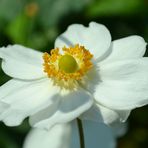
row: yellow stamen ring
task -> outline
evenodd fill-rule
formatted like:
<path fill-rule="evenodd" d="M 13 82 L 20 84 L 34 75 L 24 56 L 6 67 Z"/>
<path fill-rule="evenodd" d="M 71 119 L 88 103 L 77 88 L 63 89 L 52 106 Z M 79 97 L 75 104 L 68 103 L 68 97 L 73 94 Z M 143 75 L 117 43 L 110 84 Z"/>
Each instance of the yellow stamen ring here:
<path fill-rule="evenodd" d="M 59 49 L 60 48 L 53 49 L 51 50 L 51 54 L 45 53 L 44 52 L 43 58 L 44 62 L 43 67 L 44 65 L 44 72 L 47 73 L 48 77 L 58 80 L 62 80 L 66 81 L 71 80 L 80 80 L 85 74 L 92 66 L 93 65 L 91 61 L 91 60 L 93 56 L 84 46 L 79 46 L 78 44 L 73 47 L 68 47 L 70 48 L 64 47 L 62 48 L 63 52 L 63 54 L 60 54 Z"/>

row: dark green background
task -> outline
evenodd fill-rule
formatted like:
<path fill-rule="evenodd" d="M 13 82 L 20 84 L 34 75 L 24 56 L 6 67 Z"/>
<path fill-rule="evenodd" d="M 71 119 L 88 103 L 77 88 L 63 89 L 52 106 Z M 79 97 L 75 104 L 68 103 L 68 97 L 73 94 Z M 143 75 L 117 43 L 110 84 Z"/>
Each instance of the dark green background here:
<path fill-rule="evenodd" d="M 80 23 L 86 25 L 91 21 L 95 21 L 102 24 L 106 25 L 111 32 L 113 40 L 135 34 L 139 35 L 145 38 L 146 42 L 148 42 L 148 0 L 33 0 L 0 0 L 0 46 L 18 43 L 27 46 L 31 47 L 37 50 L 47 51 L 53 48 L 55 38 L 67 28 L 71 24 L 76 23 Z M 142 107 L 144 108 L 137 109 L 132 112 L 129 119 L 129 129 L 126 135 L 118 140 L 118 148 L 148 148 L 148 107 Z M 30 127 L 26 121 L 20 126 L 11 128 L 6 126 L 2 123 L 0 123 L 0 148 L 21 148 L 22 143 L 24 138 Z M 9 79 L 0 68 L 0 86 Z M 148 52 L 144 55 L 147 56 Z"/>

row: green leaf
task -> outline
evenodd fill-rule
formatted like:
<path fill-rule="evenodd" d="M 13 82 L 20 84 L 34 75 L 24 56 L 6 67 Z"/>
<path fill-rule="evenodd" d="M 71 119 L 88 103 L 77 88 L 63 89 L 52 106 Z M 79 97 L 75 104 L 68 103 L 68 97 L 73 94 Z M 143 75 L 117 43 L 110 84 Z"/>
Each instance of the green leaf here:
<path fill-rule="evenodd" d="M 144 7 L 144 3 L 143 0 L 98 0 L 94 2 L 88 9 L 88 15 L 91 16 L 95 17 L 98 16 L 107 16 L 118 15 L 116 16 L 126 15 L 137 12 L 138 11 Z"/>

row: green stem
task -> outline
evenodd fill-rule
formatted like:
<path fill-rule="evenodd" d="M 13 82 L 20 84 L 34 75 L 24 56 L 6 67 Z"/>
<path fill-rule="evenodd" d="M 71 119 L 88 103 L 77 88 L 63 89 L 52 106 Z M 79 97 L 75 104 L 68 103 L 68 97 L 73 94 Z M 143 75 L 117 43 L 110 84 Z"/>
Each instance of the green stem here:
<path fill-rule="evenodd" d="M 85 148 L 85 144 L 84 137 L 83 127 L 82 123 L 80 119 L 77 119 L 77 121 L 79 132 L 80 144 L 80 148 Z"/>

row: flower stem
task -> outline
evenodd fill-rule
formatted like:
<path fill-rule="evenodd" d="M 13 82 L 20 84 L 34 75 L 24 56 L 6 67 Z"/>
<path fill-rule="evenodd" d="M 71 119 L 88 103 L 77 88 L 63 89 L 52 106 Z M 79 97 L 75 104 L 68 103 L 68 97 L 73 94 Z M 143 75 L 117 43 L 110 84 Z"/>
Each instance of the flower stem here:
<path fill-rule="evenodd" d="M 80 144 L 80 148 L 85 148 L 85 144 L 84 137 L 83 127 L 82 123 L 80 119 L 77 119 L 77 121 L 79 132 Z"/>

